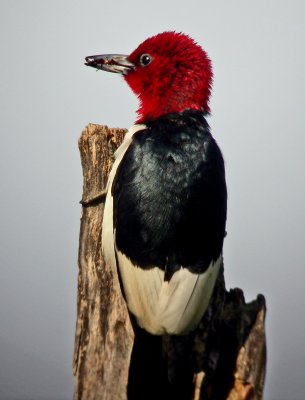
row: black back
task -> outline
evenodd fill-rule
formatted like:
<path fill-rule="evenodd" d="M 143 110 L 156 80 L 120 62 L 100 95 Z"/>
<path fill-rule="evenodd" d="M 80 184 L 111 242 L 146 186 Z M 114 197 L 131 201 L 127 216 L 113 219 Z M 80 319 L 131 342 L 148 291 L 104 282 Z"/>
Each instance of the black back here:
<path fill-rule="evenodd" d="M 226 189 L 224 163 L 219 147 L 211 135 L 206 121 L 201 112 L 188 110 L 178 114 L 170 114 L 147 123 L 147 128 L 134 134 L 132 142 L 118 168 L 112 187 L 112 192 L 114 199 L 114 225 L 116 229 L 116 242 L 118 249 L 130 258 L 133 263 L 143 268 L 157 266 L 166 271 L 166 279 L 170 279 L 173 273 L 182 266 L 194 272 L 204 272 L 212 260 L 216 260 L 221 254 L 225 232 L 227 193 Z"/>

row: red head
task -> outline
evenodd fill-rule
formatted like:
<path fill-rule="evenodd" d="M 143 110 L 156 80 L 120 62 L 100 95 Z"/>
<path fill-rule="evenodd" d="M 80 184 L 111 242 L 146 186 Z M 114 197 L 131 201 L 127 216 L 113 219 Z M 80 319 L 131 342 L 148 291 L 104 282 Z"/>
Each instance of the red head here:
<path fill-rule="evenodd" d="M 113 72 L 119 72 L 123 74 L 125 79 L 133 91 L 139 98 L 140 102 L 138 123 L 153 119 L 172 112 L 181 112 L 187 109 L 202 110 L 209 112 L 209 99 L 212 81 L 212 72 L 211 63 L 205 51 L 188 36 L 181 33 L 171 32 L 164 32 L 146 40 L 134 51 L 129 56 L 107 55 L 86 57 L 87 65 Z"/>

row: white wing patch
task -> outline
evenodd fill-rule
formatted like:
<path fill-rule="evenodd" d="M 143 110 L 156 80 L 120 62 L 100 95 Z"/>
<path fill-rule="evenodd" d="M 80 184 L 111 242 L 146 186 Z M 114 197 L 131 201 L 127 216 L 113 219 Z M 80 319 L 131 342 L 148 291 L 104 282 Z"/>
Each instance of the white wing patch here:
<path fill-rule="evenodd" d="M 169 281 L 164 281 L 164 271 L 157 267 L 145 270 L 133 265 L 131 260 L 115 248 L 115 234 L 113 224 L 113 198 L 111 194 L 111 188 L 118 167 L 132 140 L 133 133 L 145 129 L 146 125 L 134 125 L 127 133 L 122 144 L 115 153 L 115 161 L 109 176 L 107 186 L 107 193 L 104 211 L 102 237 L 102 248 L 106 263 L 117 269 L 116 256 L 128 307 L 131 313 L 135 315 L 138 324 L 150 333 L 159 335 L 164 334 L 185 334 L 196 327 L 207 309 L 222 262 L 221 254 L 216 261 L 211 263 L 207 270 L 201 274 L 193 274 L 185 268 L 178 270 Z"/>
<path fill-rule="evenodd" d="M 158 335 L 165 334 L 174 334 L 178 335 L 185 334 L 194 329 L 199 323 L 208 307 L 209 303 L 222 262 L 222 255 L 214 262 L 212 262 L 206 271 L 201 274 L 195 274 L 183 267 L 175 273 L 169 281 L 164 281 L 164 271 L 157 267 L 146 270 L 133 265 L 130 259 L 116 249 L 120 274 L 124 288 L 124 292 L 130 312 L 135 315 L 138 324 L 150 333 Z"/>

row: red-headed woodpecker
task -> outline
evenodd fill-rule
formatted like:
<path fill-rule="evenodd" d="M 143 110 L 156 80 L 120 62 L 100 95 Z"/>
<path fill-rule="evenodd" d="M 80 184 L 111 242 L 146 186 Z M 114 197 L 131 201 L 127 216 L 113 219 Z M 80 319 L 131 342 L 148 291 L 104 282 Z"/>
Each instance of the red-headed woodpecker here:
<path fill-rule="evenodd" d="M 209 99 L 212 81 L 211 63 L 205 51 L 188 36 L 181 33 L 164 32 L 146 40 L 128 56 L 111 54 L 86 57 L 86 65 L 99 69 L 122 74 L 127 83 L 138 97 L 140 102 L 136 124 L 128 131 L 122 144 L 117 151 L 108 182 L 103 224 L 102 245 L 106 262 L 118 268 L 124 296 L 130 312 L 134 315 L 138 325 L 153 334 L 160 335 L 164 334 L 183 335 L 193 330 L 198 325 L 208 306 L 222 262 L 222 250 L 225 233 L 227 193 L 226 189 L 224 163 L 220 149 L 211 134 L 205 117 L 209 112 Z"/>

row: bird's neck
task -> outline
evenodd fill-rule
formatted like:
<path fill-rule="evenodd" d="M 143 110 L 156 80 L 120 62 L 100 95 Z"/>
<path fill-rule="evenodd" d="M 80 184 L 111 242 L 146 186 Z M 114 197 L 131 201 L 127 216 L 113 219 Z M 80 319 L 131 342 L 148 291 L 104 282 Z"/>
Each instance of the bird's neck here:
<path fill-rule="evenodd" d="M 181 113 L 187 110 L 202 111 L 208 111 L 202 106 L 193 101 L 183 99 L 178 95 L 175 97 L 170 98 L 166 97 L 162 98 L 142 97 L 140 99 L 140 104 L 139 108 L 137 112 L 138 116 L 136 123 L 144 123 L 147 121 L 154 120 L 168 114 Z"/>

